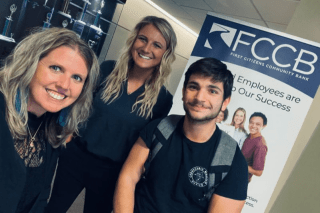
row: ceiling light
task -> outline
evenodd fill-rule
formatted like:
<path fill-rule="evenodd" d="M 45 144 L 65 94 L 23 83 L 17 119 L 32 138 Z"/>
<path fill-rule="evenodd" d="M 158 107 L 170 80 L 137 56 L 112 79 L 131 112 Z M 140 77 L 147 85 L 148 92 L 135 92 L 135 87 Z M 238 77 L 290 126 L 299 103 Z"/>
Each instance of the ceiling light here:
<path fill-rule="evenodd" d="M 197 37 L 199 36 L 199 35 L 185 25 L 174 17 L 160 7 L 150 0 L 144 0 L 148 3 L 154 7 L 168 17 L 179 25 L 185 29 L 193 35 Z"/>

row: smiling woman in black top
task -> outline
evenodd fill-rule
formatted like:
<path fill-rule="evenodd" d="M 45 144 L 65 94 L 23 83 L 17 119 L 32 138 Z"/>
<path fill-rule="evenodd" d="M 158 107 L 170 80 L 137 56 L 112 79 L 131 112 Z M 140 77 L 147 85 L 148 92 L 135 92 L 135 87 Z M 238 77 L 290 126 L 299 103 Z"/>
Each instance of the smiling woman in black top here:
<path fill-rule="evenodd" d="M 92 92 L 95 86 L 99 72 L 98 61 L 93 51 L 73 32 L 66 29 L 52 28 L 47 30 L 35 32 L 20 42 L 6 61 L 0 72 L 0 185 L 0 212 L 9 213 L 39 213 L 44 211 L 50 191 L 50 186 L 54 173 L 60 148 L 70 133 L 77 132 L 79 124 L 86 120 L 90 111 L 92 99 Z"/>
<path fill-rule="evenodd" d="M 93 113 L 84 129 L 80 129 L 80 135 L 67 144 L 67 149 L 60 159 L 52 195 L 48 208 L 48 212 L 60 213 L 66 211 L 84 187 L 86 189 L 84 212 L 111 212 L 113 195 L 116 181 L 122 165 L 126 159 L 131 148 L 139 135 L 139 131 L 150 121 L 167 115 L 172 105 L 172 96 L 163 86 L 171 70 L 171 63 L 175 60 L 174 52 L 176 44 L 176 36 L 170 24 L 164 19 L 152 16 L 148 16 L 141 20 L 135 27 L 126 42 L 126 46 L 117 62 L 107 61 L 101 64 L 102 84 L 95 94 L 93 105 Z"/>

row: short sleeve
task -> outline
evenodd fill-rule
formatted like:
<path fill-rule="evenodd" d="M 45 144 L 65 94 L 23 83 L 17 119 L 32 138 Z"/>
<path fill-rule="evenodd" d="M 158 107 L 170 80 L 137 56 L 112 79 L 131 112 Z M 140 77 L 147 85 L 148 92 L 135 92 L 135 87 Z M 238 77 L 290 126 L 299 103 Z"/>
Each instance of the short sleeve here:
<path fill-rule="evenodd" d="M 247 136 L 247 134 L 243 133 L 242 137 L 240 139 L 238 145 L 239 143 L 239 146 L 240 150 L 241 150 L 245 140 L 246 140 Z"/>
<path fill-rule="evenodd" d="M 253 164 L 252 168 L 256 170 L 264 170 L 265 160 L 267 152 L 267 147 L 264 145 L 259 146 L 254 152 L 253 163 Z"/>
<path fill-rule="evenodd" d="M 101 63 L 100 68 L 100 83 L 102 83 L 109 75 L 113 70 L 115 66 L 116 62 L 116 61 L 109 60 L 107 61 L 103 61 L 105 62 Z"/>
<path fill-rule="evenodd" d="M 154 132 L 156 129 L 158 124 L 160 123 L 161 119 L 157 119 L 144 126 L 146 127 L 142 129 L 139 136 L 140 136 L 148 148 L 150 149 L 152 144 Z"/>
<path fill-rule="evenodd" d="M 5 121 L 5 111 L 6 105 L 4 96 L 0 91 L 0 115 L 2 120 L 2 116 L 3 117 Z"/>
<path fill-rule="evenodd" d="M 100 66 L 100 70 L 99 77 L 97 85 L 93 94 L 94 96 L 95 97 L 98 92 L 102 89 L 104 85 L 102 84 L 104 81 L 110 74 L 113 70 L 116 63 L 116 61 L 104 61 Z"/>
<path fill-rule="evenodd" d="M 232 199 L 239 200 L 245 200 L 247 196 L 248 178 L 248 167 L 244 157 L 241 152 L 238 146 L 237 146 L 235 155 L 230 169 L 227 175 L 217 188 L 214 193 L 221 196 Z"/>
<path fill-rule="evenodd" d="M 167 116 L 172 106 L 173 102 L 173 97 L 169 91 L 163 86 L 160 91 L 158 96 L 156 105 L 154 107 L 153 111 L 153 115 L 152 119 L 156 119 L 163 118 Z"/>

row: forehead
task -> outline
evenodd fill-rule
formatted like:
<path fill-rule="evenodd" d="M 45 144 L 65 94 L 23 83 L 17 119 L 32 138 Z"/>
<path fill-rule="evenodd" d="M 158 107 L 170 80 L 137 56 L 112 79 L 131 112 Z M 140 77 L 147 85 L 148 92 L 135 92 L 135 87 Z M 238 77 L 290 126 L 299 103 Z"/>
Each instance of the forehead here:
<path fill-rule="evenodd" d="M 244 112 L 240 110 L 239 109 L 236 113 L 236 115 L 244 115 Z"/>
<path fill-rule="evenodd" d="M 86 62 L 86 61 L 79 51 L 78 48 L 72 48 L 68 46 L 61 46 L 55 49 L 54 49 L 47 54 L 43 59 L 50 60 L 55 60 L 63 62 L 65 61 L 68 62 L 74 62 L 81 61 Z"/>
<path fill-rule="evenodd" d="M 139 35 L 142 34 L 149 37 L 149 36 L 153 38 L 155 40 L 159 40 L 157 41 L 161 42 L 159 41 L 167 43 L 166 42 L 164 36 L 162 34 L 159 29 L 152 24 L 148 24 L 146 25 L 140 29 L 138 33 Z"/>
<path fill-rule="evenodd" d="M 255 116 L 251 118 L 250 121 L 251 122 L 259 123 L 263 124 L 263 118 L 259 116 Z"/>
<path fill-rule="evenodd" d="M 47 65 L 57 65 L 74 72 L 82 74 L 87 74 L 88 72 L 87 62 L 86 61 L 79 51 L 78 48 L 73 48 L 66 46 L 61 46 L 53 50 L 47 55 L 39 61 Z"/>
<path fill-rule="evenodd" d="M 160 31 L 152 24 L 148 24 L 146 25 L 141 28 L 140 29 L 138 33 L 140 34 L 141 33 L 148 33 L 152 32 L 159 33 L 162 35 Z"/>
<path fill-rule="evenodd" d="M 192 74 L 189 79 L 188 84 L 191 83 L 191 82 L 200 84 L 206 86 L 212 85 L 217 86 L 223 91 L 223 82 L 214 81 L 216 80 L 213 77 L 204 75 L 203 74 L 195 73 L 196 74 Z"/>

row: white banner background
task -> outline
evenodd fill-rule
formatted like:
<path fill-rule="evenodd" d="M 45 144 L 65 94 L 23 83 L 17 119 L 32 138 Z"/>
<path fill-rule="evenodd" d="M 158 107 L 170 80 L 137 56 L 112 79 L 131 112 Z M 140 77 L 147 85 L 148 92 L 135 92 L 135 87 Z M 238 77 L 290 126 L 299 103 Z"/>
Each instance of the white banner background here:
<path fill-rule="evenodd" d="M 242 66 L 227 62 L 229 58 L 226 58 L 226 62 L 222 59 L 234 76 L 234 90 L 232 94 L 231 101 L 228 107 L 229 115 L 225 124 L 230 124 L 234 113 L 237 108 L 242 106 L 246 111 L 246 118 L 245 127 L 248 133 L 249 118 L 252 113 L 257 112 L 261 112 L 265 114 L 268 120 L 267 127 L 262 130 L 262 134 L 266 141 L 268 148 L 264 170 L 261 177 L 253 176 L 248 188 L 248 195 L 245 206 L 242 211 L 244 213 L 257 213 L 264 212 L 275 187 L 301 127 L 306 116 L 313 99 L 309 96 L 288 84 L 267 75 L 261 72 Z M 176 91 L 173 102 L 173 106 L 169 114 L 185 114 L 182 105 L 182 91 L 184 76 L 183 76 Z M 257 88 L 251 88 L 247 81 L 258 83 L 266 88 L 277 90 L 283 93 L 283 98 Z M 201 57 L 192 55 L 189 60 L 186 67 L 185 72 L 192 63 L 206 56 Z M 284 105 L 286 110 L 270 105 L 273 101 Z M 270 99 L 269 104 L 261 102 L 261 99 Z M 301 80 L 302 84 L 310 84 L 307 81 Z M 245 25 L 250 25 L 252 28 L 252 24 L 243 23 Z M 236 23 L 242 23 L 241 20 Z M 319 66 L 316 70 L 318 73 Z M 204 24 L 206 24 L 207 18 Z M 232 56 L 227 57 L 232 58 Z"/>

